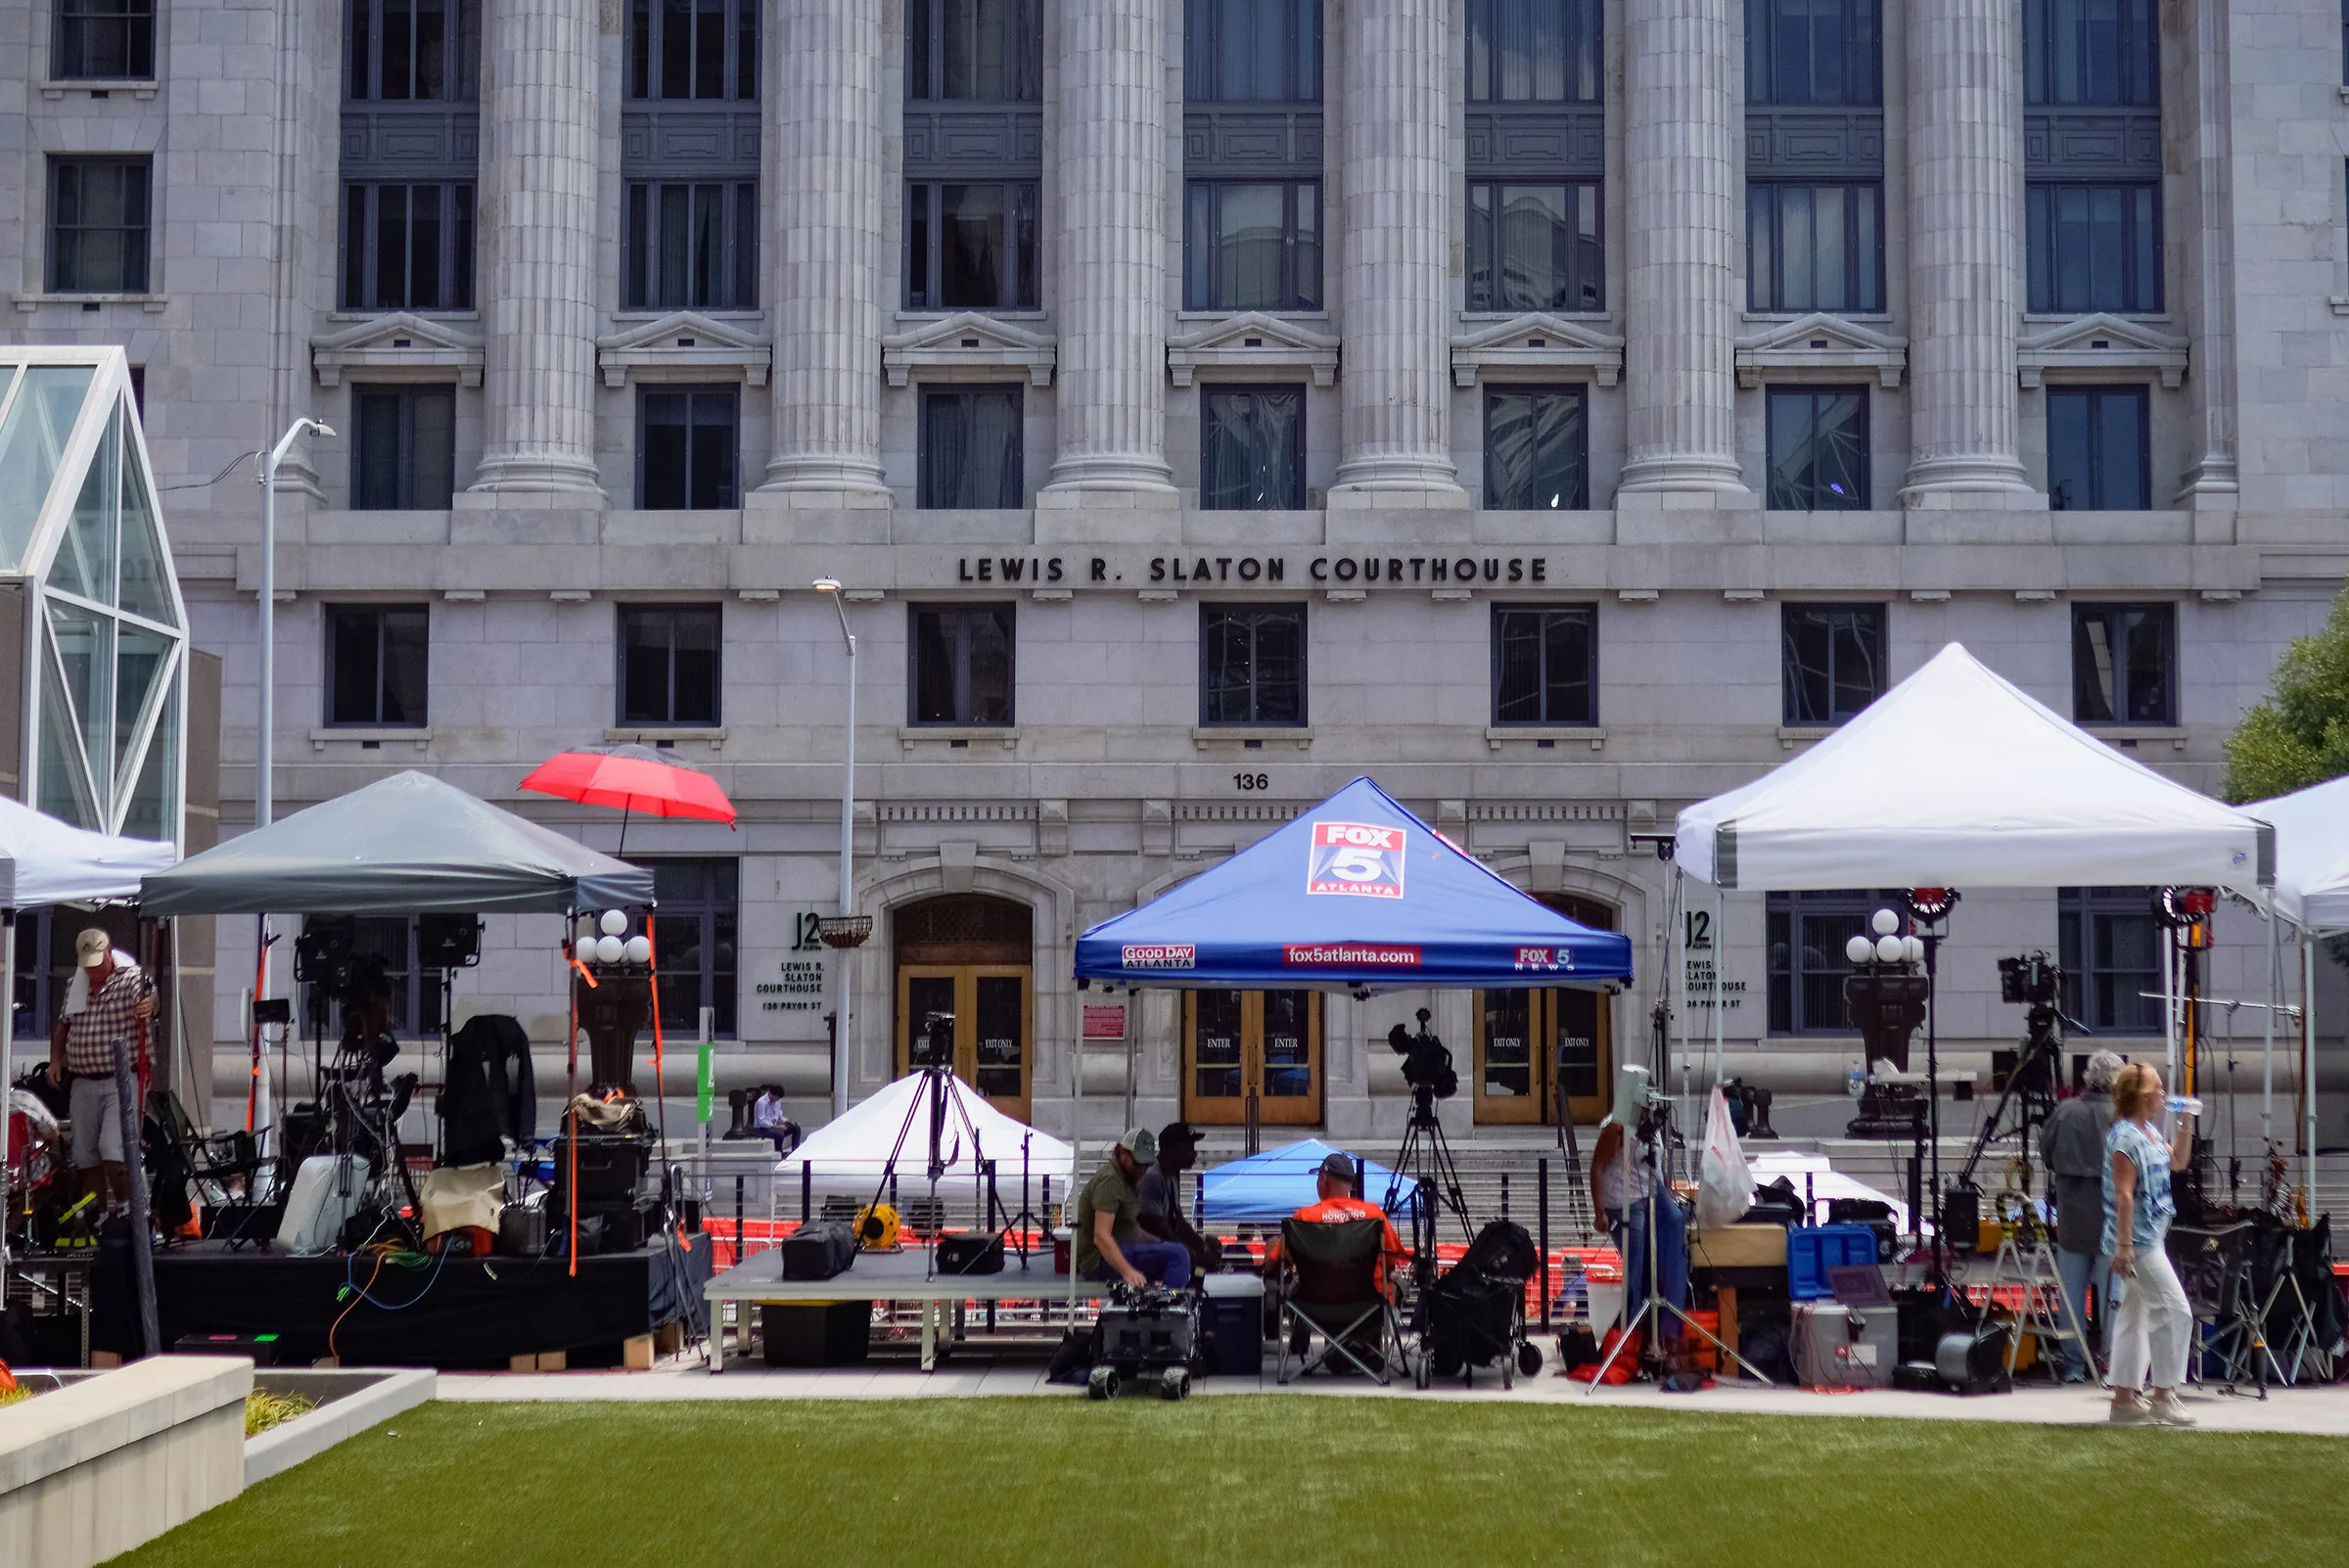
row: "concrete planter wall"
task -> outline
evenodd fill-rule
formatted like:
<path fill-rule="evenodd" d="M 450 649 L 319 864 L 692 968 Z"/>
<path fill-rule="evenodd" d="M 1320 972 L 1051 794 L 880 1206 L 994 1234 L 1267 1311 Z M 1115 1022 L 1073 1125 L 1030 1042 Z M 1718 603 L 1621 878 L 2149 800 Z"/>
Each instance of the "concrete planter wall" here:
<path fill-rule="evenodd" d="M 255 1436 L 245 1443 L 244 1481 L 248 1487 L 313 1457 L 360 1431 L 435 1397 L 436 1373 L 420 1369 L 263 1369 L 255 1375 L 255 1386 L 267 1394 L 296 1394 L 318 1402 L 319 1408 Z"/>
<path fill-rule="evenodd" d="M 0 1412 L 0 1568 L 87 1568 L 138 1545 L 240 1493 L 246 1483 L 244 1406 L 254 1376 L 251 1361 L 236 1358 L 163 1357 L 143 1360 L 105 1375 L 73 1382 Z"/>

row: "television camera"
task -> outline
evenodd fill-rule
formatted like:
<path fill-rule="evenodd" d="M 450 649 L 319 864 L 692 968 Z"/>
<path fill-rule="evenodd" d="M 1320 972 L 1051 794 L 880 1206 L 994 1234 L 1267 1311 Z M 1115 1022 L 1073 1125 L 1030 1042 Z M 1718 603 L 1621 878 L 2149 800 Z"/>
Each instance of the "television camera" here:
<path fill-rule="evenodd" d="M 1945 1195 L 1943 1222 L 1956 1236 L 1971 1235 L 1980 1215 L 1981 1195 L 1973 1177 L 1992 1144 L 2006 1135 L 2014 1136 L 2026 1169 L 2033 1158 L 2031 1130 L 2053 1113 L 2066 1019 L 2059 1008 L 2064 971 L 2045 950 L 1998 959 L 2003 1003 L 2026 1007 L 2024 1038 L 2017 1051 L 1993 1053 L 1994 1067 L 2004 1070 L 2000 1097 L 1983 1122 L 1963 1166 Z"/>
<path fill-rule="evenodd" d="M 1415 1034 L 1400 1023 L 1392 1027 L 1387 1039 L 1392 1051 L 1405 1058 L 1402 1071 L 1405 1081 L 1413 1088 L 1415 1098 L 1424 1093 L 1433 1098 L 1449 1098 L 1457 1092 L 1458 1081 L 1451 1052 L 1427 1027 L 1432 1015 L 1427 1008 L 1419 1008 L 1414 1015 L 1418 1026 Z"/>
<path fill-rule="evenodd" d="M 919 1032 L 908 1041 L 909 1068 L 946 1068 L 952 1065 L 955 1016 L 952 1012 L 932 1011 L 925 1013 Z"/>

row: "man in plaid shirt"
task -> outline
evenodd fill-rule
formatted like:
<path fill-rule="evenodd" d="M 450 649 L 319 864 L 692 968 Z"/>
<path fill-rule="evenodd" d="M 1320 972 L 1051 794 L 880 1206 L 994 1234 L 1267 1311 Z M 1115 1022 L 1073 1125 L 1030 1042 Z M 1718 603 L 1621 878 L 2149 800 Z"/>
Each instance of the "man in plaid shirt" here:
<path fill-rule="evenodd" d="M 51 1083 L 63 1083 L 68 1072 L 72 1075 L 69 1102 L 72 1162 L 86 1190 L 96 1192 L 102 1172 L 105 1198 L 111 1208 L 128 1203 L 129 1187 L 115 1069 L 115 1050 L 135 1054 L 137 1022 L 153 1017 L 156 992 L 149 976 L 130 956 L 115 949 L 106 932 L 92 927 L 77 935 L 76 949 L 80 972 L 53 1032 L 50 1071 Z"/>

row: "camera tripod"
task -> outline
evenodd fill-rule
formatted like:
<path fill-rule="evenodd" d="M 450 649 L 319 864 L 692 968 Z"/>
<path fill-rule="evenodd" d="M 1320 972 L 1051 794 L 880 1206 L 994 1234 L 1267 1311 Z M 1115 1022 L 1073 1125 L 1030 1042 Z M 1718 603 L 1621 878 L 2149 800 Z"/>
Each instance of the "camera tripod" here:
<path fill-rule="evenodd" d="M 1413 1084 L 1411 1111 L 1382 1207 L 1392 1214 L 1402 1181 L 1407 1177 L 1415 1183 L 1411 1219 L 1414 1281 L 1419 1293 L 1419 1313 L 1424 1314 L 1427 1291 L 1433 1285 L 1437 1242 L 1442 1211 L 1448 1208 L 1459 1221 L 1464 1241 L 1473 1241 L 1473 1226 L 1451 1147 L 1435 1111 L 1436 1090 L 1430 1084 Z"/>
<path fill-rule="evenodd" d="M 967 1108 L 949 1086 L 956 1079 L 950 1061 L 925 1050 L 928 1059 L 917 1064 L 915 1074 L 921 1082 L 909 1104 L 878 1177 L 875 1190 L 859 1221 L 860 1241 L 877 1240 L 882 1230 L 876 1213 L 895 1178 L 917 1117 L 925 1118 L 927 1130 L 926 1173 L 931 1198 L 935 1204 L 937 1184 L 952 1162 L 945 1153 L 949 1108 L 958 1126 L 956 1133 L 969 1139 L 974 1182 L 979 1189 L 981 1227 L 999 1230 L 1009 1229 L 1014 1221 L 1004 1214 L 994 1185 L 992 1165 L 985 1159 L 981 1135 Z M 1023 1148 L 1023 1212 L 1025 1216 L 1026 1152 Z M 1019 1248 L 1023 1269 L 1027 1267 L 1028 1253 L 1024 1244 Z M 935 1268 L 935 1248 L 931 1249 L 928 1268 Z"/>
<path fill-rule="evenodd" d="M 1659 1144 L 1667 1144 L 1665 1112 L 1642 1113 L 1636 1140 L 1647 1148 L 1646 1157 L 1635 1165 L 1646 1189 L 1643 1199 L 1635 1206 L 1644 1228 L 1646 1275 L 1644 1300 L 1637 1314 L 1624 1324 L 1592 1377 L 1585 1397 L 1593 1396 L 1613 1364 L 1633 1342 L 1635 1331 L 1642 1335 L 1642 1344 L 1655 1347 L 1660 1355 L 1665 1312 L 1669 1311 L 1683 1327 L 1712 1345 L 1719 1356 L 1734 1362 L 1755 1380 L 1768 1385 L 1770 1379 L 1715 1334 L 1697 1323 L 1684 1308 L 1662 1297 L 1659 1286 L 1659 1264 L 1655 1216 L 1661 1182 L 1657 1152 Z"/>

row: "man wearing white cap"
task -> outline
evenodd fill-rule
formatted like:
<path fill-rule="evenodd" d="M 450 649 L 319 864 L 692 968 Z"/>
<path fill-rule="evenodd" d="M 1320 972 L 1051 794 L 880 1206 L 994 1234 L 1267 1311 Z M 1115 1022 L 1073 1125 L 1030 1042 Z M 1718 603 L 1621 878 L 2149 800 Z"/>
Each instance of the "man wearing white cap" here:
<path fill-rule="evenodd" d="M 131 1051 L 138 1022 L 154 1016 L 154 985 L 144 970 L 127 954 L 115 949 L 107 932 L 90 927 L 75 938 L 79 971 L 53 1032 L 49 1072 L 52 1083 L 62 1083 L 70 1072 L 71 1159 L 86 1191 L 103 1192 L 110 1208 L 127 1204 L 129 1187 L 115 1069 L 115 1050 Z"/>

